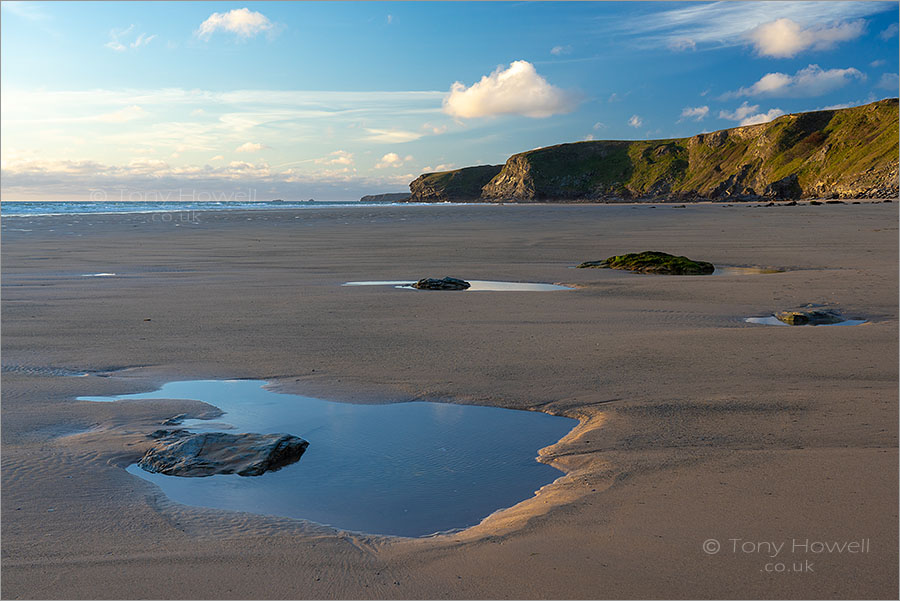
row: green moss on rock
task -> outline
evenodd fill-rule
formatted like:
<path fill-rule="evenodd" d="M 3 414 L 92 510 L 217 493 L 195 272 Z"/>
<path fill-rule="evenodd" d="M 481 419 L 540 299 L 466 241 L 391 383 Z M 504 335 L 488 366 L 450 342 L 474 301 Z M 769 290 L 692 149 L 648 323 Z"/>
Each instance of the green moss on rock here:
<path fill-rule="evenodd" d="M 662 252 L 654 251 L 646 251 L 644 252 L 613 256 L 601 261 L 592 261 L 581 263 L 577 268 L 604 268 L 626 270 L 641 273 L 676 275 L 706 275 L 714 273 L 715 267 L 712 263 L 692 260 L 684 256 L 677 256 Z"/>

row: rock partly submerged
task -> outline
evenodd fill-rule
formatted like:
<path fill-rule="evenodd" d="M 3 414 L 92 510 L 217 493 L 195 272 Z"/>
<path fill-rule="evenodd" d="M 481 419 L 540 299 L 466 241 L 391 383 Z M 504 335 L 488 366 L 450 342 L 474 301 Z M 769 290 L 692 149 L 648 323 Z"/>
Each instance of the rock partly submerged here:
<path fill-rule="evenodd" d="M 472 285 L 468 282 L 460 279 L 449 277 L 445 277 L 440 279 L 432 278 L 423 278 L 412 284 L 412 288 L 427 290 L 466 290 Z"/>
<path fill-rule="evenodd" d="M 269 471 L 274 471 L 298 461 L 306 450 L 308 442 L 301 438 L 287 434 L 259 434 L 255 433 L 233 434 L 218 432 L 192 433 L 184 429 L 156 430 L 151 436 L 157 442 L 145 454 L 137 464 L 145 471 L 183 477 L 202 477 L 220 474 L 237 474 L 241 476 L 257 476 Z"/>
<path fill-rule="evenodd" d="M 775 316 L 778 320 L 789 325 L 824 325 L 840 323 L 845 320 L 840 312 L 834 309 L 826 308 L 821 305 L 810 304 L 800 308 L 777 312 Z"/>
<path fill-rule="evenodd" d="M 677 256 L 662 252 L 654 251 L 647 251 L 643 252 L 614 256 L 600 261 L 590 261 L 579 264 L 577 268 L 603 268 L 633 271 L 639 273 L 673 275 L 706 275 L 711 274 L 715 271 L 715 267 L 712 263 L 692 260 L 684 256 Z"/>

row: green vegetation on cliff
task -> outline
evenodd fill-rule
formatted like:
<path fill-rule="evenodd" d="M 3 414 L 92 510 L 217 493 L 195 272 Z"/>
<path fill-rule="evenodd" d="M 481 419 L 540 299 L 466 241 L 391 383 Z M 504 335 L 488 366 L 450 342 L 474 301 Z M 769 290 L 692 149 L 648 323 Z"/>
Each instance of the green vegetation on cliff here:
<path fill-rule="evenodd" d="M 739 127 L 686 138 L 643 141 L 593 141 L 558 145 L 515 154 L 502 166 L 487 166 L 423 175 L 410 184 L 412 201 L 569 201 L 658 199 L 687 200 L 696 199 L 882 197 L 898 196 L 898 99 L 888 99 L 858 107 L 785 115 L 768 123 Z"/>

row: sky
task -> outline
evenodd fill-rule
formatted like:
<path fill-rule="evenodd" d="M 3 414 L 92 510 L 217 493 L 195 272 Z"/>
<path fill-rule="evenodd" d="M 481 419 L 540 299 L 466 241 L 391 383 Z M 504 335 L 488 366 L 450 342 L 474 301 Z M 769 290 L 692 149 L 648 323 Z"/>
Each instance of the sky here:
<path fill-rule="evenodd" d="M 512 154 L 543 146 L 584 140 L 671 138 L 766 121 L 787 113 L 858 105 L 898 95 L 898 2 L 1 2 L 0 7 L 0 199 L 5 200 L 256 200 L 355 200 L 365 194 L 407 191 L 409 182 L 422 173 L 483 164 L 502 164 Z"/>

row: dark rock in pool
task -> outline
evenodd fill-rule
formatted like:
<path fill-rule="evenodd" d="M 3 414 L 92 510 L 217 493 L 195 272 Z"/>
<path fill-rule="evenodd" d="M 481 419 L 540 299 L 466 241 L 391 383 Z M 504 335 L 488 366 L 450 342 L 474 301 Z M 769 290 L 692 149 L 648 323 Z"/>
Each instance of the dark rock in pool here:
<path fill-rule="evenodd" d="M 683 256 L 676 256 L 662 252 L 652 251 L 639 252 L 610 257 L 601 261 L 592 261 L 581 263 L 577 268 L 604 268 L 626 270 L 641 273 L 675 275 L 706 275 L 711 274 L 715 271 L 715 267 L 712 263 L 701 261 L 695 261 Z"/>
<path fill-rule="evenodd" d="M 441 279 L 431 278 L 423 278 L 412 284 L 412 288 L 427 290 L 464 290 L 470 288 L 470 283 L 460 279 L 449 277 L 445 277 Z"/>
<path fill-rule="evenodd" d="M 777 319 L 789 325 L 822 325 L 840 323 L 845 320 L 839 311 L 832 309 L 825 308 L 820 305 L 808 305 L 801 308 L 777 312 L 775 316 Z"/>
<path fill-rule="evenodd" d="M 220 474 L 237 474 L 241 476 L 257 476 L 269 471 L 274 471 L 298 461 L 308 447 L 308 442 L 301 438 L 286 434 L 231 434 L 218 432 L 206 433 L 192 433 L 184 429 L 156 430 L 149 436 L 157 441 L 138 463 L 141 468 L 149 472 L 186 477 L 202 477 Z"/>

